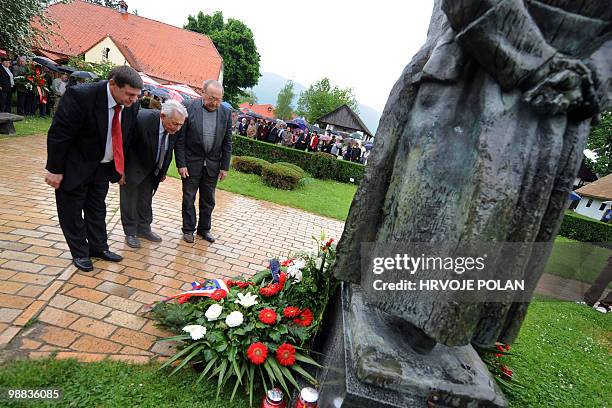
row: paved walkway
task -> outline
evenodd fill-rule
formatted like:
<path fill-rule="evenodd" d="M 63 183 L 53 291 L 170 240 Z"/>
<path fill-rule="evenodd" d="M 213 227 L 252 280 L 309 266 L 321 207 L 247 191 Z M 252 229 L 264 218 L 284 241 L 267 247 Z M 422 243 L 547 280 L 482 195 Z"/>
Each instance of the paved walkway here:
<path fill-rule="evenodd" d="M 85 274 L 71 265 L 71 257 L 58 224 L 53 191 L 43 180 L 46 151 L 44 135 L 0 140 L 0 289 L 0 349 L 4 349 L 5 359 L 21 355 L 40 357 L 56 353 L 58 358 L 75 357 L 84 361 L 95 361 L 110 356 L 114 359 L 141 362 L 171 353 L 166 343 L 156 343 L 157 338 L 169 335 L 155 328 L 152 321 L 140 313 L 143 306 L 184 289 L 190 288 L 190 282 L 201 278 L 246 276 L 262 269 L 269 257 L 283 255 L 291 251 L 314 249 L 313 235 L 318 236 L 323 230 L 328 237 L 339 238 L 343 227 L 341 222 L 301 211 L 221 191 L 217 191 L 217 206 L 213 216 L 213 231 L 219 238 L 213 245 L 197 238 L 194 245 L 182 242 L 180 206 L 181 188 L 179 180 L 168 178 L 161 186 L 154 199 L 154 230 L 162 236 L 163 242 L 159 244 L 143 242 L 143 248 L 134 251 L 125 244 L 120 221 L 117 185 L 112 185 L 107 200 L 107 225 L 111 249 L 123 255 L 125 259 L 120 264 L 94 260 L 95 271 Z"/>

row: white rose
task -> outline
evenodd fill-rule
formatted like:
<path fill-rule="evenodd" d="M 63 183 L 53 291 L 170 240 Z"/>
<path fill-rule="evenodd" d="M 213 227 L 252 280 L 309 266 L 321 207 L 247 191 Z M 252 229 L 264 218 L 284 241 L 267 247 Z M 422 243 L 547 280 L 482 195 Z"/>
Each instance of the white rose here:
<path fill-rule="evenodd" d="M 233 311 L 235 312 L 232 312 L 226 317 L 225 322 L 229 327 L 236 327 L 242 324 L 244 320 L 243 314 L 242 313 L 238 311 Z"/>
<path fill-rule="evenodd" d="M 239 299 L 234 302 L 246 308 L 247 308 L 256 304 L 259 304 L 257 300 L 258 296 L 254 294 L 250 293 L 245 294 L 239 293 L 237 295 Z"/>
<path fill-rule="evenodd" d="M 222 306 L 218 304 L 213 304 L 206 310 L 205 315 L 209 322 L 210 321 L 214 321 L 218 319 L 222 312 Z"/>
<path fill-rule="evenodd" d="M 193 340 L 198 340 L 202 338 L 203 338 L 206 333 L 206 327 L 199 325 L 188 325 L 183 328 L 183 332 L 188 332 Z"/>
<path fill-rule="evenodd" d="M 300 283 L 302 279 L 302 272 L 298 270 L 294 275 L 292 275 L 294 283 Z"/>
<path fill-rule="evenodd" d="M 317 270 L 320 270 L 322 265 L 322 261 L 323 262 L 322 258 L 317 258 L 315 264 Z"/>

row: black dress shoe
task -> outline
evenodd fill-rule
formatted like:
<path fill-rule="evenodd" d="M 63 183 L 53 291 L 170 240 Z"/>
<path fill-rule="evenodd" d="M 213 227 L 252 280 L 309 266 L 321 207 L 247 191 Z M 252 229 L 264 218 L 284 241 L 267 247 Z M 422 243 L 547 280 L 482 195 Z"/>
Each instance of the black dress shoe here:
<path fill-rule="evenodd" d="M 90 256 L 112 262 L 119 262 L 124 259 L 123 258 L 123 257 L 110 251 L 111 250 L 105 250 L 103 251 L 90 251 Z"/>
<path fill-rule="evenodd" d="M 211 243 L 214 243 L 216 239 L 210 232 L 211 231 L 206 231 L 202 232 L 198 231 L 198 235 L 199 235 L 205 240 Z"/>
<path fill-rule="evenodd" d="M 162 238 L 158 235 L 151 231 L 147 231 L 149 232 L 140 232 L 138 233 L 138 237 L 143 238 L 149 241 L 154 242 L 161 242 L 162 240 Z"/>
<path fill-rule="evenodd" d="M 183 236 L 183 240 L 188 243 L 194 243 L 194 235 L 191 233 L 184 233 Z"/>
<path fill-rule="evenodd" d="M 73 264 L 79 269 L 83 271 L 88 272 L 93 271 L 93 265 L 91 259 L 87 257 L 83 258 L 73 258 Z"/>
<path fill-rule="evenodd" d="M 141 248 L 141 246 L 140 242 L 136 236 L 132 235 L 128 235 L 127 237 L 126 235 L 126 242 L 129 247 L 134 248 Z"/>

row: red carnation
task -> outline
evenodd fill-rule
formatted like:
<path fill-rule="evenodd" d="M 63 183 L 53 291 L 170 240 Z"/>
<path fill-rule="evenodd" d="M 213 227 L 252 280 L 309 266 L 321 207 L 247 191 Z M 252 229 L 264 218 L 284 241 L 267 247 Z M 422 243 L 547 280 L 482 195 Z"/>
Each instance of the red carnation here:
<path fill-rule="evenodd" d="M 298 318 L 294 319 L 293 322 L 298 325 L 303 327 L 307 327 L 311 325 L 313 320 L 313 315 L 311 310 L 307 308 L 302 311 L 298 317 Z"/>
<path fill-rule="evenodd" d="M 500 365 L 500 368 L 501 370 L 507 377 L 512 378 L 513 372 L 512 370 L 508 369 L 508 367 L 504 365 Z"/>
<path fill-rule="evenodd" d="M 266 297 L 270 297 L 275 295 L 279 293 L 282 288 L 279 284 L 272 284 L 260 289 L 259 292 L 262 296 Z"/>
<path fill-rule="evenodd" d="M 216 289 L 210 296 L 210 298 L 216 301 L 220 301 L 221 300 L 227 296 L 227 292 L 225 290 L 221 289 Z"/>
<path fill-rule="evenodd" d="M 287 273 L 282 272 L 284 273 L 280 273 L 279 278 L 279 284 L 282 290 L 283 287 L 284 288 L 285 283 L 287 279 Z"/>
<path fill-rule="evenodd" d="M 325 245 L 325 247 L 329 248 L 332 244 L 334 240 L 333 238 L 331 239 L 329 239 Z"/>
<path fill-rule="evenodd" d="M 253 364 L 258 365 L 264 363 L 267 357 L 268 353 L 268 348 L 263 343 L 257 342 L 252 344 L 251 344 L 247 350 L 247 357 Z"/>
<path fill-rule="evenodd" d="M 295 348 L 291 345 L 287 343 L 284 343 L 280 346 L 279 346 L 276 352 L 276 357 L 279 363 L 283 366 L 290 366 L 294 364 L 296 360 L 295 356 L 296 352 Z"/>
<path fill-rule="evenodd" d="M 27 76 L 26 79 L 29 81 L 33 81 L 34 79 L 34 77 L 30 75 L 31 76 Z"/>
<path fill-rule="evenodd" d="M 284 317 L 291 319 L 297 317 L 300 313 L 300 309 L 296 307 L 292 306 L 289 306 L 284 308 L 283 313 Z"/>
<path fill-rule="evenodd" d="M 263 309 L 259 312 L 259 319 L 262 323 L 266 324 L 271 325 L 275 324 L 277 316 L 274 310 L 267 308 Z"/>

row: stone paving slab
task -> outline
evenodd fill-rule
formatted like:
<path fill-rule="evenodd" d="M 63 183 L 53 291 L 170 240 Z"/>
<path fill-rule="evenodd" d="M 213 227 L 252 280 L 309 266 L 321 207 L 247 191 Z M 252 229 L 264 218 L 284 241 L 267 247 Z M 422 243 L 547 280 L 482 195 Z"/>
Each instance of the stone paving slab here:
<path fill-rule="evenodd" d="M 204 278 L 249 276 L 263 268 L 270 257 L 285 255 L 293 251 L 315 249 L 312 235 L 319 236 L 322 231 L 329 237 L 338 239 L 342 232 L 342 222 L 294 209 L 217 190 L 217 207 L 213 215 L 213 233 L 219 237 L 213 245 L 197 237 L 194 245 L 182 242 L 181 223 L 181 185 L 179 180 L 168 178 L 160 187 L 154 198 L 154 229 L 164 240 L 160 243 L 152 243 L 142 240 L 142 249 L 134 250 L 125 245 L 120 219 L 117 185 L 112 185 L 107 198 L 107 224 L 110 248 L 123 255 L 125 260 L 117 264 L 96 259 L 93 272 L 85 273 L 71 266 L 71 257 L 58 224 L 53 190 L 43 182 L 46 148 L 44 135 L 0 140 L 0 161 L 5 164 L 0 170 L 0 348 L 4 348 L 5 359 L 23 355 L 33 358 L 55 355 L 59 358 L 76 358 L 83 361 L 97 361 L 108 356 L 117 360 L 145 363 L 151 359 L 172 354 L 172 346 L 155 340 L 170 335 L 154 327 L 152 320 L 142 314 L 143 306 L 184 289 L 190 288 L 190 282 Z"/>

